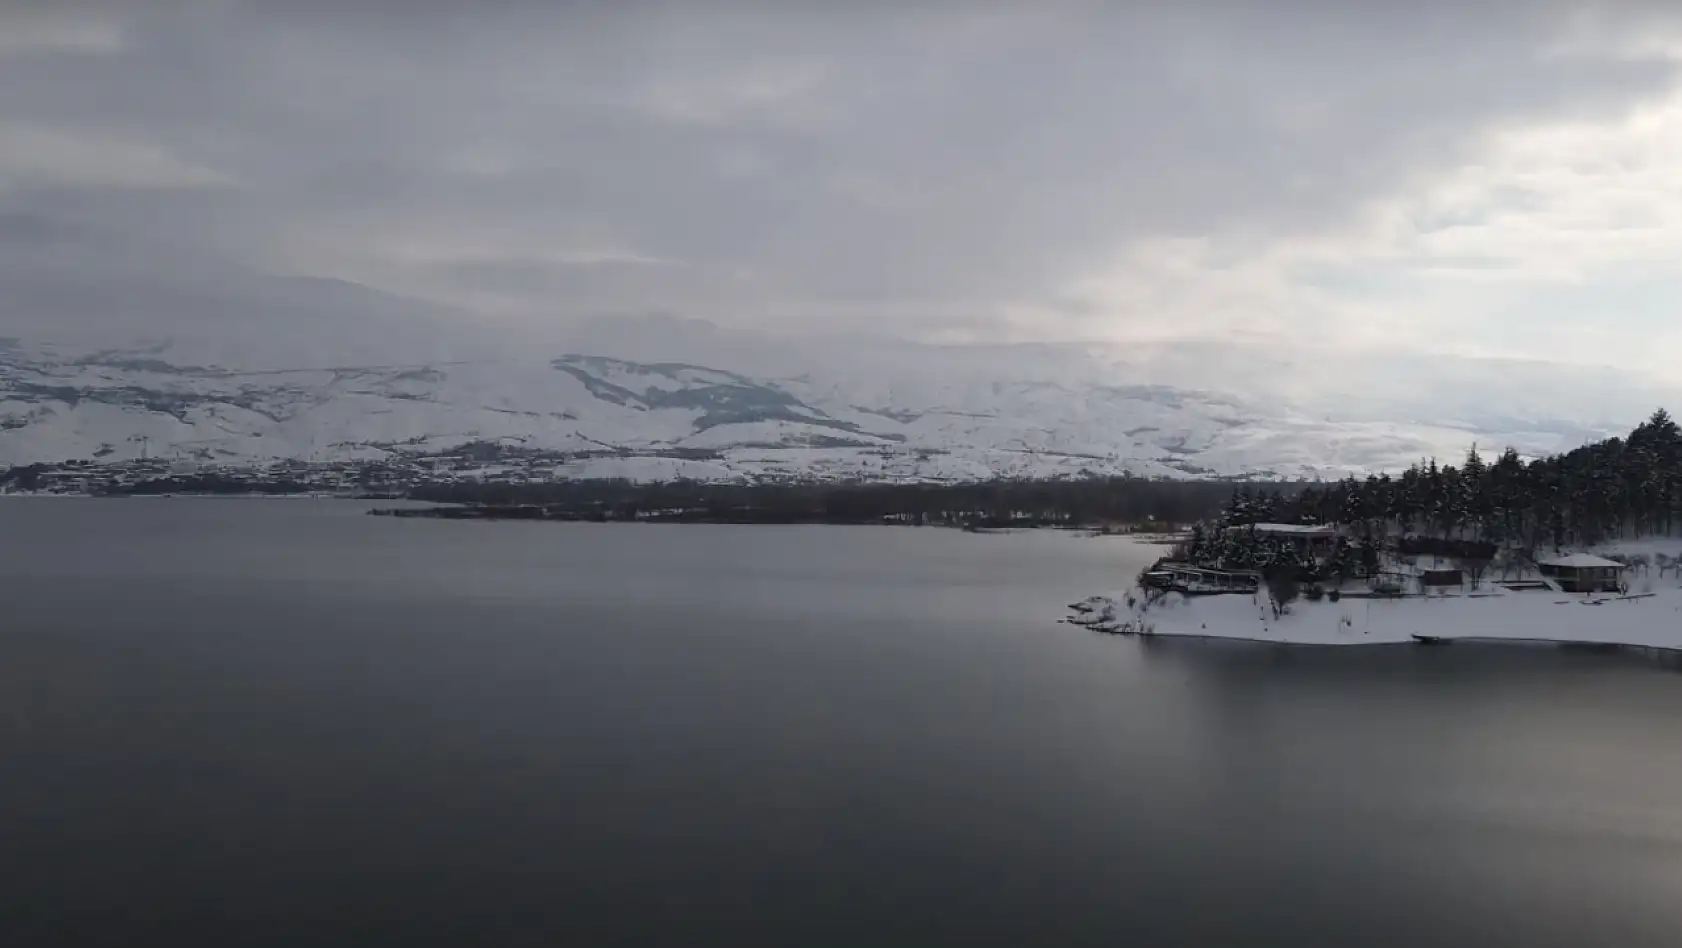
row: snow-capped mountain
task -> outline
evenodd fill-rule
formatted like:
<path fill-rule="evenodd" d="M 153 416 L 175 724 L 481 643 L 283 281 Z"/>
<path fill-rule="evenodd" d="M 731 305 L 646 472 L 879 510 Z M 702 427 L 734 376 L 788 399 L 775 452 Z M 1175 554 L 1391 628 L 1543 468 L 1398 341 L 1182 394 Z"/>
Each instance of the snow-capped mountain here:
<path fill-rule="evenodd" d="M 1312 339 L 1085 344 L 932 345 L 848 327 L 823 335 L 781 336 L 671 315 L 617 314 L 586 319 L 575 313 L 519 323 L 342 280 L 277 275 L 171 245 L 166 233 L 140 247 L 114 241 L 96 228 L 50 218 L 0 215 L 0 465 L 142 456 L 237 465 L 292 458 L 324 461 L 443 451 L 468 442 L 496 442 L 553 453 L 561 476 L 728 477 L 766 473 L 833 477 L 938 478 L 1131 472 L 1141 476 L 1306 475 L 1397 469 L 1428 455 L 1455 460 L 1470 446 L 1545 454 L 1629 429 L 1661 403 L 1682 408 L 1682 393 L 1617 370 L 1409 353 L 1398 343 L 1365 353 L 1316 349 Z"/>
<path fill-rule="evenodd" d="M 898 350 L 895 358 L 836 352 L 778 374 L 764 353 L 723 345 L 712 354 L 740 365 L 631 360 L 603 354 L 483 355 L 457 361 L 288 367 L 193 363 L 194 350 L 171 342 L 102 351 L 0 339 L 0 467 L 83 458 L 116 461 L 143 456 L 235 465 L 293 458 L 322 461 L 436 453 L 477 441 L 555 453 L 557 476 L 720 479 L 765 474 L 888 479 L 958 479 L 1130 472 L 1142 476 L 1322 476 L 1401 467 L 1425 455 L 1457 457 L 1473 442 L 1539 452 L 1569 447 L 1593 426 L 1455 423 L 1431 424 L 1310 415 L 1286 404 L 1127 379 L 1127 367 L 1084 361 L 1054 351 Z"/>

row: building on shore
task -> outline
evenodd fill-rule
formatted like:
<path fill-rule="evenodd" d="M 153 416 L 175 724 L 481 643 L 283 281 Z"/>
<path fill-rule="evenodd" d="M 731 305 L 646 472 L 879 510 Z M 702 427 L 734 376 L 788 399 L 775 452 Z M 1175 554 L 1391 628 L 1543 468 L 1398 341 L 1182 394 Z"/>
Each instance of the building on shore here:
<path fill-rule="evenodd" d="M 1622 575 L 1625 565 L 1615 561 L 1586 553 L 1575 553 L 1540 560 L 1537 565 L 1541 575 L 1552 580 L 1564 591 L 1588 593 L 1599 592 L 1617 592 L 1623 589 Z"/>
<path fill-rule="evenodd" d="M 1297 549 L 1300 553 L 1318 558 L 1329 556 L 1335 548 L 1339 533 L 1336 526 L 1317 524 L 1254 523 L 1247 528 L 1256 536 L 1268 537 Z"/>

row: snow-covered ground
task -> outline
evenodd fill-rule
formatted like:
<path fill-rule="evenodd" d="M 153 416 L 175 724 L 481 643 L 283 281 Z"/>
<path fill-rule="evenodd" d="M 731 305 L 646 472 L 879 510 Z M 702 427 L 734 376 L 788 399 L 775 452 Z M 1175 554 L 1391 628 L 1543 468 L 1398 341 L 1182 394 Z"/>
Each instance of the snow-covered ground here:
<path fill-rule="evenodd" d="M 1423 637 L 1445 640 L 1532 641 L 1651 647 L 1682 650 L 1682 577 L 1635 570 L 1627 579 L 1627 594 L 1573 594 L 1547 590 L 1507 591 L 1493 585 L 1475 592 L 1384 599 L 1343 597 L 1338 602 L 1298 600 L 1277 617 L 1267 593 L 1191 596 L 1168 592 L 1150 601 L 1137 586 L 1093 597 L 1075 605 L 1074 622 L 1110 631 L 1300 645 L 1341 646 L 1412 643 Z M 1594 553 L 1682 553 L 1682 541 L 1644 540 L 1596 547 Z"/>
<path fill-rule="evenodd" d="M 650 463 L 577 463 L 579 477 L 622 468 L 635 475 L 668 471 L 715 479 L 769 476 L 944 481 L 994 477 L 1268 475 L 1299 477 L 1402 468 L 1422 456 L 1458 457 L 1471 444 L 1512 444 L 1529 453 L 1573 447 L 1581 435 L 1308 416 L 1287 408 L 1209 391 L 1136 383 L 1130 367 L 1003 357 L 972 366 L 976 353 L 921 349 L 783 374 L 545 352 L 489 355 L 467 349 L 459 360 L 430 362 L 285 363 L 181 343 L 106 352 L 0 339 L 0 466 L 84 459 L 116 462 L 141 457 L 235 465 L 289 459 L 332 461 L 443 451 L 476 440 L 571 454 L 620 450 L 653 458 Z"/>
<path fill-rule="evenodd" d="M 1682 590 L 1673 585 L 1648 594 L 1585 596 L 1536 591 L 1386 600 L 1345 598 L 1338 602 L 1296 602 L 1286 614 L 1275 619 L 1265 594 L 1187 597 L 1171 592 L 1145 609 L 1136 592 L 1105 598 L 1100 607 L 1105 617 L 1151 634 L 1233 639 L 1306 645 L 1351 645 L 1410 643 L 1420 636 L 1453 640 L 1523 640 L 1635 645 L 1682 649 Z M 1136 605 L 1126 605 L 1130 594 Z"/>

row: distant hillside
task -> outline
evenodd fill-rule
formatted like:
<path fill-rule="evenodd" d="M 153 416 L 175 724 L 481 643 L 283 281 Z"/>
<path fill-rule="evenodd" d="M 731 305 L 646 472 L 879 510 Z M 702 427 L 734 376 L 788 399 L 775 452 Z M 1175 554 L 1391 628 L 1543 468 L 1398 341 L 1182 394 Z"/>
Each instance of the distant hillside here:
<path fill-rule="evenodd" d="M 557 477 L 726 480 L 765 475 L 874 480 L 939 481 L 1077 476 L 1312 478 L 1397 469 L 1416 459 L 1479 441 L 1546 449 L 1566 435 L 1545 431 L 1315 418 L 1261 400 L 1129 379 L 1130 371 L 1038 351 L 1032 372 L 1013 379 L 1002 353 L 978 350 L 979 363 L 960 350 L 908 349 L 900 358 L 874 361 L 837 356 L 833 368 L 785 375 L 674 361 L 634 361 L 603 354 L 503 356 L 444 361 L 274 367 L 271 358 L 234 361 L 199 343 L 187 349 L 166 340 L 147 346 L 94 350 L 8 340 L 0 349 L 0 467 L 77 459 L 111 462 L 144 456 L 233 466 L 281 460 L 368 460 L 444 451 L 475 442 L 555 454 Z"/>

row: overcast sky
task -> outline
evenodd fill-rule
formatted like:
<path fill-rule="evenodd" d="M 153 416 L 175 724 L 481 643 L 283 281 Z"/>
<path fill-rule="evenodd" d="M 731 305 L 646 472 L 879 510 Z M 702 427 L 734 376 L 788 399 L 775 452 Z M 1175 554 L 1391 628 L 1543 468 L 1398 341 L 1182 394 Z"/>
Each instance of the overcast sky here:
<path fill-rule="evenodd" d="M 951 341 L 1206 339 L 1400 346 L 1628 366 L 1682 381 L 1682 98 L 1677 85 L 1682 26 L 1662 5 L 1419 1 L 1391 4 L 1290 0 L 1143 5 L 799 3 L 269 2 L 11 3 L 0 4 L 0 317 L 26 335 L 81 321 L 224 320 L 244 281 L 272 274 L 340 278 L 435 303 L 495 327 L 650 310 L 794 332 L 836 327 Z M 161 304 L 124 314 L 122 294 L 64 294 L 66 273 L 91 284 L 117 273 L 178 301 L 211 284 L 217 305 Z"/>

